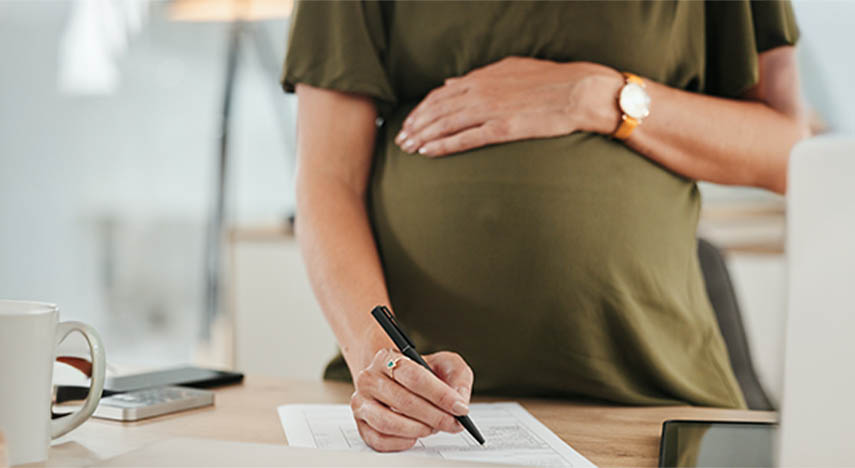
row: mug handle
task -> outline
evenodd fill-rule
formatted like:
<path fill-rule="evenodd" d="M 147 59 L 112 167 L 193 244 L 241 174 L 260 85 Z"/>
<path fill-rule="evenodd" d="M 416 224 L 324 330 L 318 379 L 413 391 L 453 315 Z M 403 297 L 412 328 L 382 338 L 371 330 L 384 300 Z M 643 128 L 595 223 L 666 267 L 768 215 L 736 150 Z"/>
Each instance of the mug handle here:
<path fill-rule="evenodd" d="M 80 322 L 68 321 L 70 322 L 62 322 L 57 325 L 55 344 L 57 347 L 72 331 L 78 331 L 84 336 L 89 346 L 92 362 L 92 371 L 90 388 L 84 404 L 81 409 L 67 416 L 51 421 L 51 439 L 62 436 L 85 422 L 94 412 L 102 395 L 105 378 L 105 354 L 102 342 L 96 331 L 90 326 Z"/>

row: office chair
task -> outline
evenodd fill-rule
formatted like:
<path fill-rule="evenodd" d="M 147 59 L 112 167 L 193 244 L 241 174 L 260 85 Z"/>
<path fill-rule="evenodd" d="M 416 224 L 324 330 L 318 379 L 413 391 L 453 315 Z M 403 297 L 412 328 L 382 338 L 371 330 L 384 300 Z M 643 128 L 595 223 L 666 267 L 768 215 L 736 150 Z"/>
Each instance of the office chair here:
<path fill-rule="evenodd" d="M 718 248 L 704 239 L 698 239 L 698 254 L 708 296 L 715 312 L 720 329 L 727 347 L 731 364 L 749 409 L 756 410 L 774 410 L 774 409 L 756 374 L 751 356 L 739 306 L 730 276 L 722 254 Z"/>

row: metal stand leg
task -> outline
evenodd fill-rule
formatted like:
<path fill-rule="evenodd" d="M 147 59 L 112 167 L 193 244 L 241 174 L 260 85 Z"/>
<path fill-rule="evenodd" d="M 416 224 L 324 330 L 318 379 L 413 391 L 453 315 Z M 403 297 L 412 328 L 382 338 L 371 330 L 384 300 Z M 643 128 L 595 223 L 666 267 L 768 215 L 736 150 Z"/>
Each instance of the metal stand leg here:
<path fill-rule="evenodd" d="M 234 91 L 236 74 L 240 49 L 240 44 L 244 23 L 236 20 L 231 26 L 229 37 L 223 100 L 221 112 L 219 154 L 216 177 L 216 193 L 215 204 L 211 215 L 207 237 L 205 265 L 206 278 L 205 291 L 205 304 L 200 333 L 202 339 L 206 340 L 210 338 L 210 326 L 219 310 L 220 294 L 220 275 L 222 267 L 222 248 L 224 233 L 226 195 L 227 187 L 228 151 L 232 96 Z"/>
<path fill-rule="evenodd" d="M 241 52 L 241 46 L 245 35 L 249 34 L 260 62 L 273 79 L 277 78 L 278 68 L 276 55 L 265 32 L 252 24 L 239 20 L 232 23 L 229 34 L 228 50 L 220 126 L 219 158 L 217 167 L 215 200 L 208 227 L 205 260 L 205 301 L 200 334 L 202 339 L 206 340 L 210 339 L 210 329 L 214 319 L 220 311 L 221 277 L 223 268 L 222 255 L 226 217 L 227 190 L 229 159 L 228 149 L 232 98 L 236 85 L 236 74 Z M 289 121 L 287 113 L 282 106 L 275 106 L 280 124 L 284 127 Z M 281 98 L 281 91 L 278 86 L 271 86 L 271 102 L 275 102 L 277 98 Z M 295 151 L 293 143 L 286 138 L 284 144 L 290 155 Z"/>

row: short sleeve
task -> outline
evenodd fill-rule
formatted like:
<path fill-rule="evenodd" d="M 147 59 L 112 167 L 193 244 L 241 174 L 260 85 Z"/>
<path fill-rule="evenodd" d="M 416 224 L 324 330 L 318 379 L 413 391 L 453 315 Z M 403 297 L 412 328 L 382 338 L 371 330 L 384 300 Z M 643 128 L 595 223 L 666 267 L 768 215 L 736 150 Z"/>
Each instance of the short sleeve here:
<path fill-rule="evenodd" d="M 281 80 L 284 92 L 295 93 L 295 83 L 302 82 L 313 86 L 372 96 L 382 112 L 397 103 L 397 98 L 384 65 L 387 48 L 387 36 L 381 5 L 375 1 L 336 1 L 298 0 L 292 13 L 286 55 Z"/>
<path fill-rule="evenodd" d="M 706 59 L 704 93 L 727 97 L 738 97 L 756 83 L 759 77 L 758 62 L 759 53 L 784 45 L 795 45 L 799 37 L 799 33 L 791 3 L 787 0 L 741 0 L 737 1 L 707 1 L 705 9 L 706 19 Z"/>

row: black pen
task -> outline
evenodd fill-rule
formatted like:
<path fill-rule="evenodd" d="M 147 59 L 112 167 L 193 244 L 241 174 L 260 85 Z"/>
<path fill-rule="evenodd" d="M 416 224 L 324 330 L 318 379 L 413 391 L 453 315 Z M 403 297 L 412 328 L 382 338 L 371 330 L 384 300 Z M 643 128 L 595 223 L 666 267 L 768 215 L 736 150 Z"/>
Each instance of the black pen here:
<path fill-rule="evenodd" d="M 390 338 L 399 349 L 401 353 L 417 363 L 421 365 L 435 375 L 435 373 L 419 354 L 416 350 L 414 345 L 397 323 L 387 307 L 380 305 L 374 308 L 371 313 Z M 485 440 L 477 428 L 468 416 L 454 416 L 461 424 L 475 439 L 479 444 L 483 445 Z"/>

